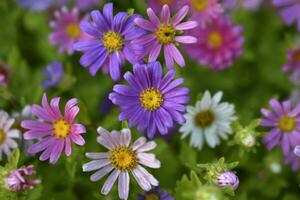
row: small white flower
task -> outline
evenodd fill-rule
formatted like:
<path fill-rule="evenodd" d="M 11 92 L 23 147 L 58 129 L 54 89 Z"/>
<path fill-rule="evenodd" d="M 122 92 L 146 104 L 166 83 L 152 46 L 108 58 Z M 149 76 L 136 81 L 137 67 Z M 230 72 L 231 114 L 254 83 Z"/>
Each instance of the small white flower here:
<path fill-rule="evenodd" d="M 245 138 L 241 139 L 243 140 L 241 141 L 244 146 L 250 148 L 254 146 L 256 142 L 256 140 L 254 136 L 250 134 L 248 134 Z"/>
<path fill-rule="evenodd" d="M 97 142 L 109 150 L 108 152 L 94 153 L 86 153 L 86 156 L 94 160 L 83 165 L 83 172 L 96 171 L 89 179 L 94 182 L 99 180 L 106 175 L 110 173 L 102 188 L 101 193 L 107 195 L 110 191 L 114 183 L 118 178 L 118 190 L 120 199 L 128 200 L 130 176 L 128 175 L 130 171 L 141 188 L 145 191 L 151 190 L 152 186 L 158 186 L 159 183 L 142 165 L 152 168 L 160 168 L 161 163 L 156 158 L 155 154 L 149 153 L 145 153 L 157 147 L 154 141 L 147 142 L 145 137 L 141 137 L 131 145 L 131 133 L 129 129 L 122 129 L 120 132 L 116 131 L 109 132 L 100 126 L 97 131 L 101 135 L 97 137 Z"/>
<path fill-rule="evenodd" d="M 0 160 L 2 160 L 2 152 L 3 152 L 8 156 L 6 157 L 10 157 L 12 149 L 17 148 L 18 144 L 17 143 L 13 138 L 20 138 L 20 131 L 16 129 L 11 129 L 11 127 L 13 124 L 15 120 L 16 119 L 10 118 L 9 119 L 9 115 L 6 112 L 2 111 L 0 111 Z"/>
<path fill-rule="evenodd" d="M 186 138 L 191 132 L 190 145 L 199 149 L 202 149 L 204 141 L 205 139 L 209 146 L 213 148 L 220 144 L 220 138 L 227 140 L 228 138 L 228 134 L 232 134 L 231 122 L 237 119 L 234 115 L 234 105 L 224 102 L 220 103 L 222 96 L 222 92 L 217 92 L 212 98 L 209 91 L 205 91 L 203 98 L 197 102 L 195 107 L 189 106 L 187 108 L 187 113 L 185 114 L 186 122 L 179 130 L 182 134 L 183 132 L 182 138 Z"/>

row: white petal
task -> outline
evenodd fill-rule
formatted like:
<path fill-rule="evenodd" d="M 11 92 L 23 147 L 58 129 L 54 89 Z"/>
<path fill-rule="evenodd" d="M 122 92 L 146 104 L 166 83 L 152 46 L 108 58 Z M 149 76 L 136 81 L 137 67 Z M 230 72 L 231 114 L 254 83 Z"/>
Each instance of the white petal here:
<path fill-rule="evenodd" d="M 114 170 L 107 179 L 104 184 L 101 191 L 102 194 L 107 195 L 110 191 L 113 185 L 117 179 L 120 173 L 120 170 Z"/>
<path fill-rule="evenodd" d="M 7 136 L 11 138 L 20 138 L 21 132 L 20 131 L 16 129 L 13 129 L 7 132 Z"/>
<path fill-rule="evenodd" d="M 138 153 L 137 156 L 139 160 L 139 164 L 140 162 L 141 164 L 151 168 L 160 168 L 161 164 L 159 160 L 157 160 L 155 154 L 147 153 Z"/>
<path fill-rule="evenodd" d="M 143 175 L 145 179 L 147 179 L 150 183 L 150 184 L 154 186 L 158 186 L 159 185 L 159 181 L 151 174 L 143 167 L 139 165 L 137 167 Z"/>
<path fill-rule="evenodd" d="M 18 146 L 17 142 L 10 138 L 7 138 L 5 143 L 9 146 L 8 147 L 12 148 L 13 149 L 18 147 Z"/>
<path fill-rule="evenodd" d="M 151 190 L 151 185 L 150 183 L 146 178 L 144 174 L 142 174 L 142 173 L 137 167 L 133 169 L 132 172 L 132 173 L 138 184 L 144 191 L 148 191 Z"/>
<path fill-rule="evenodd" d="M 84 167 L 82 167 L 84 172 L 93 171 L 101 168 L 109 164 L 110 164 L 110 160 L 106 159 L 101 159 L 103 160 L 94 160 L 87 163 L 82 166 Z"/>
<path fill-rule="evenodd" d="M 220 102 L 223 95 L 223 92 L 220 91 L 216 93 L 213 97 L 213 101 L 216 106 L 219 102 Z"/>
<path fill-rule="evenodd" d="M 211 96 L 209 92 L 207 91 L 205 91 L 204 95 L 201 101 L 201 110 L 209 110 L 210 107 L 212 102 L 211 100 Z"/>
<path fill-rule="evenodd" d="M 91 175 L 90 180 L 94 182 L 98 181 L 99 180 L 104 176 L 110 172 L 114 169 L 111 165 L 108 165 L 104 167 L 93 174 Z"/>
<path fill-rule="evenodd" d="M 119 198 L 122 199 L 127 200 L 128 198 L 129 190 L 129 186 L 130 178 L 128 172 L 121 172 L 120 176 L 119 177 L 118 184 Z"/>
<path fill-rule="evenodd" d="M 15 121 L 15 119 L 11 118 L 7 120 L 4 127 L 3 126 L 3 131 L 5 132 L 9 132 L 8 131 L 11 127 L 12 125 Z"/>
<path fill-rule="evenodd" d="M 219 143 L 219 139 L 216 134 L 217 134 L 216 131 L 216 129 L 205 129 L 204 132 L 205 137 L 207 142 L 209 146 L 213 148 Z"/>
<path fill-rule="evenodd" d="M 85 154 L 87 158 L 94 159 L 99 159 L 108 158 L 109 157 L 109 153 L 104 153 L 100 152 L 102 153 L 90 152 L 88 152 Z"/>
<path fill-rule="evenodd" d="M 139 148 L 145 144 L 146 142 L 146 138 L 145 137 L 141 137 L 135 141 L 131 147 L 132 147 L 133 151 L 137 150 Z"/>
<path fill-rule="evenodd" d="M 120 141 L 121 139 L 121 144 L 128 147 L 131 142 L 131 133 L 130 129 L 126 128 L 124 129 L 122 129 L 121 132 L 121 136 Z"/>
<path fill-rule="evenodd" d="M 157 144 L 155 143 L 157 142 L 151 141 L 149 142 L 148 142 L 143 145 L 139 148 L 138 147 L 137 152 L 142 152 L 149 151 L 155 148 L 156 148 Z"/>

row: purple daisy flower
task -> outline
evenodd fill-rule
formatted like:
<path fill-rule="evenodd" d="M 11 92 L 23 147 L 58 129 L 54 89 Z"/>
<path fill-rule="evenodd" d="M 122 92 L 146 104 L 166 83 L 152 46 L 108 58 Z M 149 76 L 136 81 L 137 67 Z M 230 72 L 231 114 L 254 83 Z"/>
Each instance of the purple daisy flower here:
<path fill-rule="evenodd" d="M 272 0 L 274 6 L 278 7 L 280 11 L 280 14 L 286 24 L 289 25 L 294 24 L 292 23 L 297 22 L 297 26 L 299 31 L 300 31 L 300 4 L 299 0 Z"/>
<path fill-rule="evenodd" d="M 3 87 L 7 87 L 9 76 L 9 72 L 7 66 L 5 64 L 1 64 L 0 62 L 0 85 L 5 86 Z"/>
<path fill-rule="evenodd" d="M 67 7 L 63 6 L 60 11 L 58 11 L 54 12 L 54 14 L 55 20 L 54 20 L 50 22 L 50 26 L 53 30 L 53 31 L 49 36 L 49 40 L 51 44 L 60 46 L 59 47 L 59 52 L 62 53 L 66 51 L 69 55 L 73 54 L 74 50 L 73 46 L 77 41 L 82 40 L 89 38 L 88 35 L 81 31 L 79 25 L 81 22 L 79 18 L 79 11 L 76 7 L 69 11 Z M 85 19 L 81 20 L 84 21 Z"/>
<path fill-rule="evenodd" d="M 124 76 L 129 85 L 120 85 L 118 84 L 114 86 L 113 91 L 109 96 L 110 100 L 116 105 L 120 106 L 121 112 L 119 116 L 119 121 L 128 120 L 130 127 L 137 126 L 138 132 L 147 129 L 147 137 L 153 138 L 157 130 L 161 135 L 166 135 L 169 129 L 173 127 L 173 121 L 176 121 L 182 125 L 185 121 L 183 114 L 186 110 L 185 106 L 189 101 L 189 95 L 188 97 L 189 89 L 187 88 L 177 88 L 184 82 L 184 78 L 180 78 L 173 80 L 175 76 L 175 70 L 169 70 L 163 78 L 162 68 L 159 62 L 154 62 L 154 63 L 135 65 L 133 75 L 131 72 L 127 72 Z"/>
<path fill-rule="evenodd" d="M 43 79 L 42 86 L 44 88 L 50 88 L 55 87 L 63 80 L 64 72 L 63 65 L 61 62 L 55 61 L 47 65 L 44 71 L 44 75 L 46 79 L 44 81 Z"/>
<path fill-rule="evenodd" d="M 170 196 L 166 191 L 161 191 L 159 186 L 156 187 L 151 190 L 147 192 L 146 191 L 144 195 L 140 194 L 138 196 L 137 200 L 174 200 L 174 197 Z"/>
<path fill-rule="evenodd" d="M 241 34 L 243 29 L 241 26 L 236 26 L 232 25 L 230 17 L 221 15 L 213 20 L 210 24 L 204 28 L 199 27 L 193 30 L 189 31 L 189 34 L 197 37 L 199 41 L 195 44 L 189 44 L 185 45 L 185 49 L 192 59 L 196 60 L 199 64 L 206 65 L 213 70 L 221 70 L 227 68 L 231 66 L 234 60 L 241 56 L 242 52 L 242 46 L 244 42 L 244 38 Z"/>
<path fill-rule="evenodd" d="M 281 145 L 284 155 L 289 155 L 296 145 L 300 143 L 300 103 L 298 103 L 296 107 L 292 108 L 290 101 L 284 101 L 282 104 L 275 99 L 270 99 L 269 103 L 274 111 L 271 111 L 263 108 L 261 111 L 264 116 L 261 120 L 261 126 L 267 127 L 271 127 L 271 130 L 269 132 L 262 140 L 270 151 L 273 148 L 277 145 Z"/>
<path fill-rule="evenodd" d="M 138 15 L 134 15 L 128 16 L 127 12 L 120 12 L 113 16 L 113 3 L 107 3 L 103 9 L 103 13 L 101 13 L 97 10 L 92 11 L 91 14 L 92 22 L 85 22 L 80 25 L 81 29 L 92 37 L 92 38 L 86 41 L 81 41 L 75 44 L 74 47 L 77 51 L 81 51 L 84 53 L 80 60 L 81 65 L 85 67 L 89 67 L 90 74 L 94 76 L 101 67 L 108 68 L 111 78 L 116 81 L 120 79 L 121 75 L 121 67 L 127 59 L 132 65 L 140 61 L 143 55 L 143 47 L 132 43 L 133 40 L 145 34 L 143 30 L 134 26 L 134 19 L 138 18 Z"/>
<path fill-rule="evenodd" d="M 283 66 L 283 71 L 286 72 L 291 72 L 292 74 L 290 78 L 290 79 L 294 84 L 299 85 L 300 83 L 300 47 L 293 49 L 291 49 L 288 53 L 288 62 L 287 64 Z"/>
<path fill-rule="evenodd" d="M 96 131 L 100 134 L 97 138 L 97 142 L 109 150 L 109 152 L 92 152 L 86 153 L 86 157 L 93 159 L 93 160 L 83 165 L 83 172 L 97 171 L 89 179 L 94 182 L 99 180 L 110 173 L 101 190 L 101 194 L 107 195 L 118 178 L 118 190 L 120 199 L 128 200 L 130 178 L 129 173 L 131 173 L 141 188 L 146 191 L 150 190 L 152 186 L 158 186 L 159 183 L 156 178 L 147 171 L 143 166 L 146 166 L 152 168 L 160 168 L 161 164 L 159 160 L 156 159 L 156 155 L 152 153 L 148 153 L 148 151 L 152 150 L 156 147 L 156 143 L 153 141 L 147 142 L 145 138 L 141 137 L 131 144 L 131 133 L 130 129 L 123 129 L 120 131 L 115 131 L 109 132 L 100 126 Z"/>
<path fill-rule="evenodd" d="M 24 139 L 28 140 L 37 139 L 40 141 L 29 147 L 28 151 L 30 154 L 34 154 L 43 151 L 40 157 L 41 162 L 50 158 L 50 163 L 55 164 L 58 160 L 61 154 L 64 147 L 66 156 L 71 156 L 71 141 L 81 146 L 85 144 L 85 142 L 81 134 L 86 132 L 85 128 L 82 124 L 78 124 L 74 123 L 74 119 L 79 111 L 79 107 L 77 105 L 78 101 L 75 97 L 67 102 L 64 111 L 64 115 L 62 115 L 59 108 L 59 104 L 60 98 L 58 97 L 52 99 L 49 106 L 46 94 L 44 94 L 42 101 L 42 106 L 37 105 L 33 105 L 31 111 L 34 116 L 39 118 L 36 120 L 26 120 L 22 121 L 21 126 L 26 129 L 28 129 L 24 134 Z"/>
<path fill-rule="evenodd" d="M 295 156 L 295 148 L 293 153 L 293 151 L 289 152 L 289 154 L 284 155 L 285 159 L 285 164 L 288 165 L 290 164 L 292 168 L 293 171 L 297 171 L 300 167 L 300 161 L 298 156 L 296 154 Z M 298 146 L 294 147 L 296 148 Z"/>
<path fill-rule="evenodd" d="M 10 174 L 4 180 L 6 186 L 10 191 L 14 191 L 14 192 L 22 190 L 32 190 L 36 184 L 37 185 L 41 183 L 42 182 L 38 179 L 29 179 L 28 175 L 29 176 L 31 176 L 36 174 L 36 172 L 33 165 L 29 165 L 31 166 L 22 167 L 14 170 L 10 172 Z"/>
<path fill-rule="evenodd" d="M 140 27 L 147 31 L 151 32 L 150 33 L 136 40 L 135 43 L 139 44 L 144 45 L 146 49 L 149 56 L 148 62 L 152 62 L 156 61 L 163 47 L 165 61 L 168 69 L 172 69 L 174 66 L 174 60 L 179 66 L 184 67 L 185 65 L 185 61 L 181 53 L 177 48 L 175 44 L 179 43 L 183 43 L 188 44 L 197 42 L 197 38 L 193 36 L 186 35 L 182 35 L 184 31 L 189 30 L 194 28 L 199 24 L 195 21 L 180 22 L 185 18 L 189 10 L 189 6 L 183 6 L 174 17 L 171 18 L 170 14 L 170 10 L 168 5 L 164 5 L 162 9 L 161 15 L 161 19 L 157 16 L 151 8 L 147 8 L 147 13 L 149 20 L 144 19 L 140 18 L 135 19 L 135 23 Z"/>

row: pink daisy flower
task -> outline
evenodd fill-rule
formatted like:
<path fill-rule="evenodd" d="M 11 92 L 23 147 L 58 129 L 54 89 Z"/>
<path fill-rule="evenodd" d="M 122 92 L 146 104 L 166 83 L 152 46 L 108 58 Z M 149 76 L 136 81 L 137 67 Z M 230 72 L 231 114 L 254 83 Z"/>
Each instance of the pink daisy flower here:
<path fill-rule="evenodd" d="M 49 104 L 45 93 L 42 100 L 42 106 L 37 105 L 33 105 L 31 110 L 32 114 L 38 118 L 37 120 L 26 120 L 22 121 L 21 126 L 26 129 L 28 129 L 24 134 L 24 139 L 29 140 L 38 139 L 38 142 L 29 147 L 28 151 L 30 154 L 34 154 L 43 151 L 40 157 L 40 160 L 43 161 L 50 159 L 50 163 L 55 164 L 59 159 L 64 148 L 66 156 L 71 156 L 71 141 L 81 146 L 85 144 L 85 141 L 81 135 L 87 131 L 83 125 L 74 123 L 74 119 L 79 111 L 79 107 L 77 105 L 78 101 L 75 97 L 67 102 L 64 111 L 64 115 L 62 115 L 59 107 L 60 97 L 53 98 Z"/>
<path fill-rule="evenodd" d="M 175 16 L 171 18 L 170 14 L 170 10 L 168 5 L 164 5 L 162 9 L 161 15 L 161 19 L 159 19 L 151 8 L 147 8 L 148 20 L 141 18 L 136 18 L 135 21 L 136 24 L 143 29 L 150 32 L 150 33 L 143 36 L 136 40 L 135 39 L 135 43 L 145 46 L 148 54 L 149 58 L 148 62 L 155 62 L 160 54 L 162 48 L 163 48 L 166 65 L 168 69 L 174 68 L 174 60 L 179 66 L 184 67 L 185 65 L 185 61 L 182 55 L 175 45 L 179 43 L 188 43 L 188 44 L 197 42 L 197 38 L 192 36 L 183 35 L 185 30 L 189 30 L 194 28 L 199 24 L 195 21 L 180 22 L 185 18 L 190 7 L 186 6 L 182 7 Z"/>
<path fill-rule="evenodd" d="M 199 26 L 203 28 L 204 27 L 213 19 L 217 18 L 219 15 L 223 13 L 223 9 L 222 5 L 217 1 L 219 0 L 181 0 L 183 1 L 178 1 L 180 2 L 179 5 L 181 7 L 185 5 L 189 5 L 191 9 L 191 19 L 196 20 L 199 24 Z"/>
<path fill-rule="evenodd" d="M 61 11 L 58 11 L 54 12 L 54 20 L 50 22 L 50 26 L 53 30 L 53 31 L 49 36 L 49 40 L 51 44 L 60 46 L 59 47 L 59 52 L 62 53 L 66 51 L 69 55 L 73 54 L 74 52 L 73 45 L 80 40 L 84 40 L 84 39 L 88 38 L 88 35 L 81 31 L 80 27 L 79 26 L 80 22 L 81 22 L 79 18 L 79 11 L 77 8 L 73 8 L 70 12 L 65 6 L 61 8 Z"/>
<path fill-rule="evenodd" d="M 242 52 L 242 46 L 244 42 L 244 38 L 241 34 L 243 30 L 241 26 L 236 26 L 232 25 L 230 18 L 227 16 L 221 16 L 211 21 L 213 22 L 204 28 L 198 27 L 192 30 L 187 33 L 198 38 L 198 42 L 195 44 L 186 44 L 185 49 L 192 59 L 196 60 L 199 64 L 206 65 L 213 70 L 221 70 L 227 68 L 231 66 L 234 60 L 241 56 Z"/>
<path fill-rule="evenodd" d="M 161 164 L 159 160 L 157 160 L 155 154 L 149 153 L 145 153 L 157 147 L 154 141 L 147 142 L 145 137 L 141 137 L 132 144 L 131 143 L 131 133 L 130 129 L 123 129 L 120 131 L 115 131 L 109 132 L 100 126 L 97 131 L 101 135 L 97 137 L 97 142 L 109 150 L 109 152 L 103 153 L 86 153 L 87 157 L 94 160 L 83 165 L 83 172 L 97 171 L 89 179 L 94 182 L 99 180 L 110 173 L 102 188 L 101 193 L 107 195 L 110 191 L 114 183 L 118 178 L 118 190 L 120 199 L 128 200 L 130 178 L 129 173 L 130 171 L 138 184 L 144 191 L 148 191 L 152 189 L 152 186 L 158 186 L 159 183 L 142 165 L 152 168 L 160 168 Z"/>
<path fill-rule="evenodd" d="M 178 6 L 177 6 L 179 2 L 178 0 L 146 0 L 148 7 L 149 7 L 153 9 L 155 13 L 159 13 L 164 5 L 168 5 L 171 11 L 175 11 Z"/>
<path fill-rule="evenodd" d="M 298 85 L 300 84 L 300 47 L 293 49 L 288 52 L 288 62 L 287 64 L 283 66 L 283 71 L 286 72 L 290 72 L 292 73 L 291 78 L 290 78 L 292 82 Z"/>

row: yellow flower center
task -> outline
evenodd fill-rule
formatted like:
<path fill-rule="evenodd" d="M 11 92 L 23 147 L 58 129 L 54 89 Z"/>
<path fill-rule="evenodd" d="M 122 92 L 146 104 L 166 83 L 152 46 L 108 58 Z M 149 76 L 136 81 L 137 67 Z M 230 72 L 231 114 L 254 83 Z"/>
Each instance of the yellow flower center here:
<path fill-rule="evenodd" d="M 145 90 L 140 94 L 140 102 L 143 108 L 144 108 L 149 111 L 153 111 L 156 110 L 162 105 L 163 101 L 163 97 L 160 91 L 154 88 L 149 88 Z"/>
<path fill-rule="evenodd" d="M 193 0 L 192 2 L 192 6 L 195 10 L 202 11 L 206 9 L 207 7 L 207 0 Z"/>
<path fill-rule="evenodd" d="M 208 36 L 208 40 L 210 47 L 214 50 L 215 50 L 221 47 L 223 43 L 223 39 L 221 34 L 219 32 L 213 31 L 215 32 L 211 32 Z"/>
<path fill-rule="evenodd" d="M 4 143 L 6 136 L 3 130 L 0 130 L 0 145 Z"/>
<path fill-rule="evenodd" d="M 159 28 L 158 29 L 155 34 L 156 34 L 156 37 L 159 42 L 163 44 L 168 44 L 174 42 L 174 40 L 176 33 L 175 29 L 173 28 L 171 24 L 161 24 Z"/>
<path fill-rule="evenodd" d="M 278 127 L 284 132 L 290 132 L 294 130 L 296 126 L 296 120 L 294 118 L 284 115 L 286 116 L 282 116 L 278 122 Z"/>
<path fill-rule="evenodd" d="M 160 4 L 163 5 L 168 4 L 166 5 L 170 5 L 173 1 L 174 0 L 160 0 Z"/>
<path fill-rule="evenodd" d="M 197 113 L 194 119 L 196 125 L 202 128 L 203 128 L 207 127 L 211 125 L 215 118 L 215 116 L 213 112 L 209 110 L 205 111 L 204 111 Z"/>
<path fill-rule="evenodd" d="M 110 156 L 111 164 L 117 169 L 124 171 L 129 171 L 133 169 L 137 164 L 137 158 L 136 154 L 131 148 L 127 147 L 117 147 L 110 152 Z"/>
<path fill-rule="evenodd" d="M 54 135 L 58 138 L 65 138 L 69 135 L 71 127 L 69 123 L 63 119 L 61 119 L 57 120 L 57 121 L 53 123 L 53 129 Z"/>
<path fill-rule="evenodd" d="M 109 52 L 118 51 L 122 48 L 124 44 L 124 40 L 122 36 L 116 32 L 110 31 L 106 33 L 105 33 L 102 39 L 103 44 Z"/>
<path fill-rule="evenodd" d="M 74 38 L 78 38 L 80 36 L 81 32 L 80 28 L 77 23 L 73 22 L 74 23 L 71 23 L 67 26 L 66 31 L 68 36 Z"/>
<path fill-rule="evenodd" d="M 146 194 L 145 196 L 145 200 L 159 200 L 159 198 L 157 194 Z"/>

